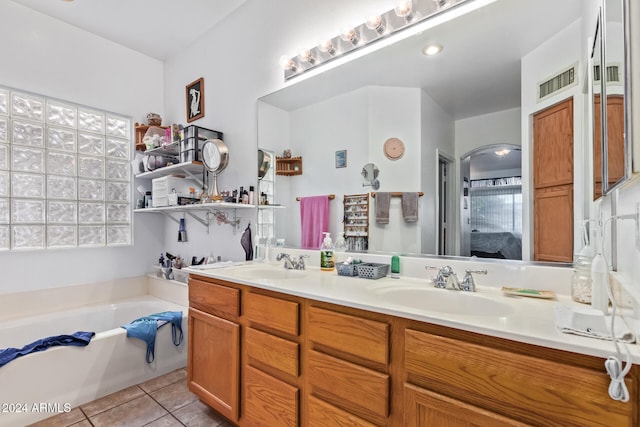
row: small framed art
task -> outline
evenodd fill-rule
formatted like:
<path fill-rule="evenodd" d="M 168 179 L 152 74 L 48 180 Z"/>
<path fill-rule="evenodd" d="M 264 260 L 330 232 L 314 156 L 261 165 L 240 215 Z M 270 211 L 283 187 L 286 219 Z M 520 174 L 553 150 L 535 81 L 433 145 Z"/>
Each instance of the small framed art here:
<path fill-rule="evenodd" d="M 338 168 L 343 168 L 347 166 L 347 151 L 345 150 L 340 150 L 335 152 L 335 167 Z"/>
<path fill-rule="evenodd" d="M 186 108 L 187 122 L 191 122 L 204 117 L 204 80 L 202 77 L 186 86 Z"/>

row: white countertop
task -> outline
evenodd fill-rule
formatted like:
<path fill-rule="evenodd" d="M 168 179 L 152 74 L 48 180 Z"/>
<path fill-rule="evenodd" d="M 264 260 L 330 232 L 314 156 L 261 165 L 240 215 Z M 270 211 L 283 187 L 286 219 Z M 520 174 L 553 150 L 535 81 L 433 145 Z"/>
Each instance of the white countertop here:
<path fill-rule="evenodd" d="M 499 287 L 477 285 L 477 292 L 473 293 L 434 288 L 431 280 L 406 277 L 395 279 L 387 277 L 376 280 L 353 277 L 338 276 L 336 272 L 325 272 L 316 267 L 307 267 L 305 271 L 284 270 L 282 266 L 268 263 L 248 263 L 244 265 L 236 265 L 207 269 L 183 269 L 191 274 L 220 279 L 287 294 L 420 321 L 535 345 L 605 358 L 615 354 L 614 342 L 564 333 L 557 330 L 554 323 L 554 307 L 559 304 L 582 308 L 587 306 L 575 302 L 567 295 L 558 293 L 556 299 L 546 299 L 505 296 Z M 394 303 L 392 294 L 398 289 L 406 289 L 409 296 L 415 289 L 419 296 L 406 303 Z M 629 347 L 633 363 L 640 363 L 640 346 L 631 343 Z M 464 304 L 476 313 L 464 313 Z M 456 297 L 460 297 L 460 305 L 456 304 Z M 445 305 L 440 309 L 439 302 Z"/>

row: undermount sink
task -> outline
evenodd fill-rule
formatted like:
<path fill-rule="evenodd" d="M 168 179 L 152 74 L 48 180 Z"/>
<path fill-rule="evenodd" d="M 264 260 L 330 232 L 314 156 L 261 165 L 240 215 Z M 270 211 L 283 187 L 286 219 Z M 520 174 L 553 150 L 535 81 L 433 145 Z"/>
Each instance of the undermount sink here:
<path fill-rule="evenodd" d="M 298 270 L 286 269 L 282 267 L 278 268 L 274 267 L 262 267 L 248 268 L 244 267 L 234 272 L 235 276 L 248 279 L 264 279 L 273 280 L 296 279 L 304 277 L 307 273 L 303 270 Z"/>
<path fill-rule="evenodd" d="M 505 317 L 513 314 L 514 310 L 506 304 L 492 299 L 487 298 L 472 292 L 457 291 L 431 288 L 413 288 L 399 287 L 381 289 L 376 292 L 383 297 L 386 302 L 397 305 L 413 308 L 448 314 L 475 316 L 484 316 Z"/>

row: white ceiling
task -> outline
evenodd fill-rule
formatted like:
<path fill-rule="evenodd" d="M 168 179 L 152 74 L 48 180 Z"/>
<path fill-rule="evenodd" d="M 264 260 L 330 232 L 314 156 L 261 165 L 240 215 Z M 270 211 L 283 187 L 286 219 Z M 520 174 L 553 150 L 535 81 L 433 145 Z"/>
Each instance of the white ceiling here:
<path fill-rule="evenodd" d="M 152 57 L 163 60 L 179 52 L 197 39 L 242 4 L 246 0 L 80 0 L 74 1 L 52 0 L 11 0 L 25 6 Z"/>

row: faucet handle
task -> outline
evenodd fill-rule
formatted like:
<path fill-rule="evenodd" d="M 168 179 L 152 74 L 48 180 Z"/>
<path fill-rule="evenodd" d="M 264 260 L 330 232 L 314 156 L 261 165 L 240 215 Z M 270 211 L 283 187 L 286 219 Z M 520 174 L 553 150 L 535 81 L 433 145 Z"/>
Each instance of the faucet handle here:
<path fill-rule="evenodd" d="M 298 265 L 300 270 L 304 270 L 305 269 L 305 265 L 304 258 L 307 258 L 311 257 L 307 254 L 304 254 L 299 256 Z"/>
<path fill-rule="evenodd" d="M 475 282 L 472 274 L 480 274 L 487 275 L 487 269 L 479 269 L 475 270 L 471 269 L 466 269 L 465 271 L 466 273 L 462 282 L 461 287 L 462 291 L 475 292 L 476 290 Z"/>
<path fill-rule="evenodd" d="M 438 270 L 438 272 L 434 281 L 435 283 L 435 287 L 438 288 L 446 288 L 446 282 L 445 277 L 443 274 L 443 269 L 446 267 L 426 266 L 425 267 L 426 270 Z"/>

